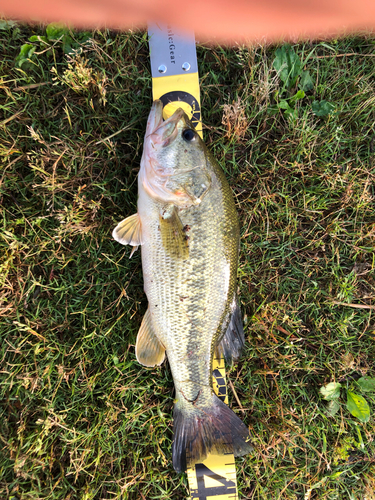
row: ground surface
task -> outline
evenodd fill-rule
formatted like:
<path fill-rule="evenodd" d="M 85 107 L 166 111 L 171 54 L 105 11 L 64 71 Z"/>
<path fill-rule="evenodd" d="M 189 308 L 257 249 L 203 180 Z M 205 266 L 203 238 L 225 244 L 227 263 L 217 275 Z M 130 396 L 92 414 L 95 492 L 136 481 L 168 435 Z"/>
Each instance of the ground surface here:
<path fill-rule="evenodd" d="M 0 497 L 26 499 L 185 499 L 188 495 L 186 476 L 174 473 L 171 463 L 173 389 L 168 365 L 147 371 L 136 362 L 134 352 L 135 337 L 146 308 L 139 252 L 129 261 L 129 250 L 112 241 L 111 232 L 116 222 L 135 212 L 137 193 L 136 181 L 147 115 L 152 101 L 147 37 L 141 33 L 93 32 L 78 56 L 68 57 L 62 49 L 75 40 L 32 42 L 36 48 L 30 63 L 15 59 L 31 35 L 45 35 L 45 28 L 1 24 L 0 28 L 0 196 L 2 223 L 0 237 L 1 318 Z M 229 370 L 231 404 L 250 429 L 256 449 L 253 455 L 237 460 L 240 498 L 262 500 L 375 499 L 374 394 L 363 394 L 370 405 L 371 419 L 363 424 L 346 409 L 346 387 L 357 391 L 355 381 L 363 375 L 374 376 L 374 249 L 375 227 L 374 195 L 375 101 L 374 84 L 375 38 L 361 37 L 293 45 L 303 66 L 294 81 L 281 81 L 274 67 L 277 47 L 198 48 L 205 138 L 224 170 L 235 194 L 242 227 L 239 287 L 245 322 L 246 348 L 241 363 Z M 330 382 L 342 383 L 339 411 L 331 417 L 318 389 Z M 74 34 L 79 43 L 88 36 Z"/>

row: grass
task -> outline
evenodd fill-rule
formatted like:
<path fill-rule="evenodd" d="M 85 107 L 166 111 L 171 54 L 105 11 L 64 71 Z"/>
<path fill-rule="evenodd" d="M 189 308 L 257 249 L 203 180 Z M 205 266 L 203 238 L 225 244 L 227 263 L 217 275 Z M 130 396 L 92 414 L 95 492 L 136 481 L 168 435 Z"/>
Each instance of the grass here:
<path fill-rule="evenodd" d="M 0 197 L 2 222 L 0 237 L 1 321 L 0 498 L 28 499 L 183 499 L 189 497 L 186 476 L 175 473 L 171 464 L 173 391 L 168 365 L 146 371 L 135 362 L 134 347 L 137 331 L 146 308 L 139 252 L 129 261 L 129 250 L 112 241 L 111 232 L 116 223 L 136 210 L 136 182 L 147 115 L 152 102 L 147 37 L 141 32 L 94 31 L 79 57 L 68 58 L 59 42 L 35 52 L 28 68 L 15 67 L 15 58 L 30 35 L 44 35 L 45 27 L 16 25 L 1 29 Z M 374 306 L 375 169 L 374 38 L 365 35 L 343 39 L 294 44 L 294 49 L 311 74 L 314 88 L 294 104 L 299 116 L 291 119 L 276 104 L 292 96 L 296 89 L 285 89 L 272 65 L 277 47 L 198 47 L 205 139 L 223 168 L 236 196 L 242 231 L 239 282 L 247 345 L 241 362 L 228 371 L 256 447 L 255 454 L 237 460 L 240 498 L 257 500 L 374 499 L 375 423 L 373 416 L 366 425 L 350 415 L 343 399 L 339 413 L 331 417 L 318 389 L 332 380 L 350 388 L 361 375 L 374 376 L 375 338 L 374 309 L 353 308 L 352 304 Z M 313 115 L 311 103 L 325 99 L 334 105 L 335 112 L 323 118 Z M 242 416 L 238 402 L 230 390 L 231 407 Z M 365 394 L 374 415 L 374 395 Z"/>

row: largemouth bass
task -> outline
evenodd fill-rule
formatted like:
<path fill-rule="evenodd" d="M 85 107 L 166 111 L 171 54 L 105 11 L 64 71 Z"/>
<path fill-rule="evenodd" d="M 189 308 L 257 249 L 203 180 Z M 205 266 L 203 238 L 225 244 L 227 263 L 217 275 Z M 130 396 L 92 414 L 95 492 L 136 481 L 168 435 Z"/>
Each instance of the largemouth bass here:
<path fill-rule="evenodd" d="M 183 110 L 179 109 L 165 122 L 162 117 L 162 102 L 154 101 L 148 120 L 138 181 L 138 212 L 120 223 L 113 231 L 113 236 L 119 243 L 132 245 L 135 249 L 141 244 L 144 287 L 148 300 L 148 308 L 141 325 L 136 342 L 136 357 L 141 364 L 149 367 L 161 364 L 167 354 L 175 385 L 174 436 L 172 448 L 173 466 L 179 472 L 205 459 L 208 453 L 244 455 L 251 451 L 248 429 L 232 410 L 215 395 L 212 388 L 212 363 L 215 352 L 223 353 L 228 362 L 238 358 L 244 342 L 242 322 L 236 294 L 236 281 L 239 246 L 239 224 L 232 193 L 223 172 L 194 129 Z"/>

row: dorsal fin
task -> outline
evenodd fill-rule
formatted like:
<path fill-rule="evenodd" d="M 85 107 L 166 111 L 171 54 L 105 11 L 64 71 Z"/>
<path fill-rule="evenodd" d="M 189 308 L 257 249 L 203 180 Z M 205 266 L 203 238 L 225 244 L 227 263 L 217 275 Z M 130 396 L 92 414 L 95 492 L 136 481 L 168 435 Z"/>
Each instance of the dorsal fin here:
<path fill-rule="evenodd" d="M 219 355 L 223 354 L 227 363 L 231 365 L 233 361 L 237 361 L 241 354 L 242 349 L 245 343 L 245 341 L 241 313 L 237 297 L 235 296 L 231 305 L 230 320 L 225 334 L 218 344 L 216 348 Z"/>

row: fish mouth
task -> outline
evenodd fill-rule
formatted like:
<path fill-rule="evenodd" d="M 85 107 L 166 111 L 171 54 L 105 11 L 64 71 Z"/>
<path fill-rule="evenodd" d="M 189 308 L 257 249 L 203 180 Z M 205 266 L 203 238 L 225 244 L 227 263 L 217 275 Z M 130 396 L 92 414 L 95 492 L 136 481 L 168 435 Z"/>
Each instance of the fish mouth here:
<path fill-rule="evenodd" d="M 171 186 L 167 186 L 168 181 L 174 173 L 173 165 L 161 163 L 158 154 L 162 149 L 172 143 L 189 122 L 186 114 L 183 109 L 179 108 L 167 120 L 163 121 L 163 104 L 160 100 L 156 100 L 153 104 L 148 118 L 143 151 L 139 176 L 139 181 L 143 188 L 150 197 L 165 203 L 173 203 L 178 206 L 184 206 L 188 207 L 199 202 L 194 199 L 184 190 L 179 191 L 175 185 Z"/>
<path fill-rule="evenodd" d="M 152 106 L 147 126 L 146 137 L 150 137 L 154 145 L 161 145 L 161 147 L 165 147 L 172 143 L 177 136 L 179 127 L 178 126 L 181 120 L 186 116 L 184 111 L 179 107 L 167 120 L 163 121 L 163 103 L 159 100 L 155 100 Z"/>
<path fill-rule="evenodd" d="M 153 103 L 148 117 L 146 129 L 145 138 L 149 136 L 162 124 L 163 120 L 163 103 L 159 100 L 155 100 Z"/>

